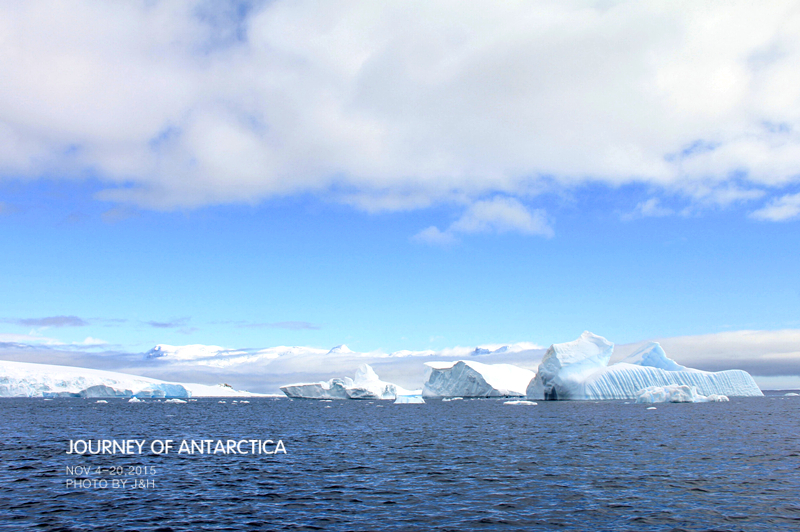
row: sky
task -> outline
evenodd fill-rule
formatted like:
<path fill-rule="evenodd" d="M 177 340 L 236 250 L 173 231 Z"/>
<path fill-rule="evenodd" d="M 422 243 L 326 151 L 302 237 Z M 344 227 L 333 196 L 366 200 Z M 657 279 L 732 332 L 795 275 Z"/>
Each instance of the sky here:
<path fill-rule="evenodd" d="M 800 7 L 797 3 L 604 1 L 472 2 L 187 2 L 7 2 L 0 6 L 0 240 L 0 351 L 32 347 L 78 355 L 143 353 L 157 344 L 207 344 L 239 349 L 297 345 L 327 348 L 344 343 L 357 352 L 417 351 L 526 342 L 540 346 L 572 340 L 588 329 L 621 345 L 656 339 L 676 347 L 681 355 L 718 368 L 720 351 L 760 376 L 800 376 L 800 69 Z"/>

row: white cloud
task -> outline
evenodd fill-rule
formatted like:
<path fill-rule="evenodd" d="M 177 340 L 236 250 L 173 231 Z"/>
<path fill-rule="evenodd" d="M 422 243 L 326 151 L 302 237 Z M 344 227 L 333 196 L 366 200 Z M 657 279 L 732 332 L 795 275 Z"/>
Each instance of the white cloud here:
<path fill-rule="evenodd" d="M 95 338 L 89 336 L 85 338 L 82 342 L 73 342 L 73 345 L 86 346 L 88 347 L 93 346 L 103 346 L 108 345 L 108 342 L 104 340 Z"/>
<path fill-rule="evenodd" d="M 774 199 L 764 207 L 751 213 L 751 217 L 761 220 L 772 221 L 783 221 L 797 218 L 800 214 L 800 193 L 788 194 L 778 198 Z"/>
<path fill-rule="evenodd" d="M 552 228 L 548 225 L 544 211 L 540 210 L 530 211 L 515 198 L 496 197 L 495 198 L 476 202 L 469 207 L 462 217 L 451 225 L 449 230 L 458 233 L 503 233 L 511 231 L 526 234 L 533 234 L 547 236 L 553 236 Z"/>
<path fill-rule="evenodd" d="M 478 201 L 469 206 L 459 219 L 454 222 L 443 232 L 434 226 L 428 227 L 413 237 L 413 239 L 425 243 L 437 245 L 448 245 L 457 241 L 457 235 L 462 234 L 487 233 L 501 234 L 509 232 L 550 237 L 554 234 L 544 211 L 539 209 L 530 211 L 520 202 L 516 198 L 502 197 L 496 197 L 491 199 Z"/>
<path fill-rule="evenodd" d="M 422 243 L 441 246 L 448 246 L 456 242 L 457 240 L 452 233 L 445 231 L 443 232 L 433 225 L 412 236 L 412 240 Z"/>
<path fill-rule="evenodd" d="M 662 207 L 658 198 L 651 198 L 643 202 L 638 203 L 634 210 L 630 213 L 624 214 L 621 218 L 626 221 L 644 217 L 661 217 L 674 214 L 673 210 L 668 208 Z"/>
<path fill-rule="evenodd" d="M 616 185 L 635 182 L 691 193 L 700 186 L 723 191 L 734 175 L 746 190 L 790 185 L 800 179 L 800 17 L 793 1 L 698 3 L 545 1 L 533 3 L 371 2 L 269 2 L 239 20 L 224 4 L 185 0 L 173 2 L 5 2 L 0 9 L 0 62 L 5 66 L 0 91 L 0 175 L 79 178 L 88 169 L 108 186 L 99 198 L 157 209 L 255 201 L 272 196 L 309 192 L 369 210 L 414 209 L 445 201 L 467 203 L 490 196 L 525 197 L 549 183 L 570 188 L 590 180 Z M 722 194 L 720 205 L 741 199 Z"/>

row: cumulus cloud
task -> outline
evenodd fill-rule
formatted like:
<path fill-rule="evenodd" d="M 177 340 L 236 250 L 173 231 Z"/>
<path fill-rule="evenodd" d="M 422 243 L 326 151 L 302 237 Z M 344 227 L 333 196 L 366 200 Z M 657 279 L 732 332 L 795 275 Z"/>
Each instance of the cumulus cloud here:
<path fill-rule="evenodd" d="M 462 216 L 443 231 L 434 226 L 428 227 L 413 237 L 414 240 L 428 244 L 447 245 L 457 241 L 457 234 L 491 233 L 496 234 L 511 232 L 523 234 L 552 237 L 554 233 L 543 210 L 528 210 L 518 199 L 506 197 L 496 197 L 491 199 L 478 201 L 469 206 Z"/>
<path fill-rule="evenodd" d="M 800 193 L 788 194 L 778 198 L 774 199 L 764 207 L 751 213 L 751 217 L 761 220 L 770 221 L 783 221 L 797 218 L 800 214 Z"/>
<path fill-rule="evenodd" d="M 613 185 L 642 182 L 691 195 L 700 185 L 715 190 L 735 177 L 749 189 L 777 189 L 798 182 L 800 163 L 800 15 L 793 1 L 664 3 L 655 1 L 587 2 L 555 0 L 531 3 L 476 2 L 265 2 L 252 5 L 186 0 L 171 2 L 5 2 L 0 9 L 0 61 L 5 66 L 0 92 L 0 176 L 74 178 L 90 173 L 106 185 L 99 199 L 154 209 L 171 209 L 232 202 L 254 202 L 271 196 L 311 193 L 370 211 L 422 208 L 443 201 L 472 202 L 499 194 L 523 199 L 547 186 L 573 187 L 589 181 Z M 105 217 L 113 221 L 131 211 L 111 211 Z"/>

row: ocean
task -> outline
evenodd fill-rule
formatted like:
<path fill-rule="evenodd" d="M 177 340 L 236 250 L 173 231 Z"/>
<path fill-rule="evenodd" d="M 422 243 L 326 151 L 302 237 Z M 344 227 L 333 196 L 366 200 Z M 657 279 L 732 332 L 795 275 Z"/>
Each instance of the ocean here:
<path fill-rule="evenodd" d="M 800 398 L 769 392 L 762 398 L 733 398 L 727 403 L 640 405 L 623 401 L 587 402 L 539 402 L 537 406 L 505 405 L 503 400 L 487 399 L 396 405 L 389 401 L 323 401 L 255 398 L 244 404 L 233 399 L 200 399 L 183 404 L 115 399 L 100 404 L 94 399 L 0 399 L 0 528 L 7 530 L 103 531 L 108 530 L 314 530 L 425 531 L 429 530 L 754 531 L 800 530 Z"/>

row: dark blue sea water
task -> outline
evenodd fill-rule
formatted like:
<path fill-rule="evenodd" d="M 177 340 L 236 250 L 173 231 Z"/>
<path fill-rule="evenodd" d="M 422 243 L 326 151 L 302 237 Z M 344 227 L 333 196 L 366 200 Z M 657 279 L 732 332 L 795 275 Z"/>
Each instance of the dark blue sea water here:
<path fill-rule="evenodd" d="M 800 397 L 773 396 L 733 400 L 729 403 L 657 405 L 657 410 L 622 402 L 540 402 L 538 406 L 509 406 L 498 400 L 430 401 L 423 406 L 354 401 L 323 402 L 281 399 L 252 399 L 248 405 L 205 399 L 183 404 L 110 400 L 106 405 L 83 399 L 0 399 L 0 527 L 13 530 L 454 530 L 673 530 L 756 531 L 800 530 Z M 283 441 L 286 455 L 205 455 L 167 454 L 68 456 L 69 439 L 140 439 L 151 440 L 253 439 Z M 78 482 L 120 479 L 143 480 L 145 488 L 66 487 L 78 477 Z M 86 465 L 106 471 L 87 475 L 69 474 L 67 468 Z M 111 475 L 107 468 L 121 468 L 123 476 Z"/>

